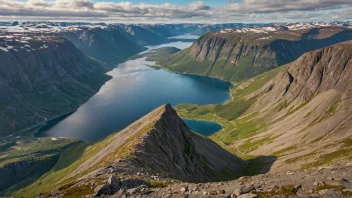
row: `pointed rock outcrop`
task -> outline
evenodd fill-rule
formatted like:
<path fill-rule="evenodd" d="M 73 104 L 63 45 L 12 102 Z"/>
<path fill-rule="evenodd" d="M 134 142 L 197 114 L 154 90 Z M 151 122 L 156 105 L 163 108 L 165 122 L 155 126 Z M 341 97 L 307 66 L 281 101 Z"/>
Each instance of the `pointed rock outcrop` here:
<path fill-rule="evenodd" d="M 164 172 L 171 178 L 190 181 L 208 181 L 221 180 L 235 177 L 241 174 L 244 164 L 239 158 L 228 152 L 212 141 L 207 138 L 194 133 L 189 129 L 171 106 L 168 104 L 161 107 L 160 119 L 156 121 L 153 127 L 143 136 L 143 140 L 140 144 L 136 145 L 135 159 L 141 164 L 151 167 L 158 172 Z"/>

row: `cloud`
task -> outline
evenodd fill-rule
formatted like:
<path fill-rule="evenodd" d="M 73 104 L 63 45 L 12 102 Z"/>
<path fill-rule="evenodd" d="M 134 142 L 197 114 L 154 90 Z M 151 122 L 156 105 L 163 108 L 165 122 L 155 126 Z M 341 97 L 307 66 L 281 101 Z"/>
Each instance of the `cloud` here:
<path fill-rule="evenodd" d="M 245 12 L 258 13 L 284 12 L 285 11 L 309 11 L 326 10 L 331 9 L 342 8 L 352 6 L 352 0 L 243 0 L 242 3 L 235 2 L 228 5 L 223 8 L 229 10 Z"/>
<path fill-rule="evenodd" d="M 71 20 L 83 20 L 83 16 L 86 20 L 133 21 L 146 21 L 151 22 L 164 21 L 177 21 L 198 22 L 257 22 L 300 20 L 347 20 L 351 18 L 352 0 L 235 0 L 225 5 L 211 7 L 200 1 L 192 2 L 186 5 L 175 5 L 170 3 L 156 4 L 140 3 L 136 4 L 129 2 L 109 2 L 109 0 L 97 2 L 93 0 L 0 0 L 0 18 L 9 17 L 23 19 L 33 19 L 38 18 L 48 20 L 61 19 L 67 17 Z"/>

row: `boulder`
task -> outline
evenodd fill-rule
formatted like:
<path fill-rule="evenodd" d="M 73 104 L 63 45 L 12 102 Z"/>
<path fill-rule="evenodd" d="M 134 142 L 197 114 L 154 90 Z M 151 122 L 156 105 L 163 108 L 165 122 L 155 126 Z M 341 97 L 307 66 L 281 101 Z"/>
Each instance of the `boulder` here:
<path fill-rule="evenodd" d="M 125 179 L 120 182 L 121 186 L 119 187 L 122 188 L 127 189 L 134 188 L 144 185 L 148 187 L 152 186 L 147 181 L 139 179 Z"/>
<path fill-rule="evenodd" d="M 95 194 L 94 197 L 100 197 L 102 195 L 110 195 L 111 193 L 111 189 L 109 184 L 104 184 L 97 186 L 94 190 Z"/>
<path fill-rule="evenodd" d="M 254 198 L 259 197 L 255 194 L 249 193 L 247 194 L 243 194 L 237 197 L 238 198 Z"/>
<path fill-rule="evenodd" d="M 333 188 L 332 189 L 328 189 L 320 190 L 319 193 L 323 198 L 338 198 L 343 197 L 341 192 L 337 189 Z"/>
<path fill-rule="evenodd" d="M 255 190 L 255 187 L 252 185 L 248 185 L 246 186 L 242 186 L 239 188 L 234 190 L 233 194 L 237 196 L 248 193 L 250 193 L 250 192 Z"/>
<path fill-rule="evenodd" d="M 180 190 L 181 193 L 186 193 L 184 192 L 188 191 L 188 187 L 186 185 L 184 188 L 183 186 Z"/>
<path fill-rule="evenodd" d="M 121 184 L 119 180 L 115 177 L 111 175 L 108 180 L 108 184 L 110 185 L 112 191 L 115 192 L 119 191 L 121 187 Z"/>

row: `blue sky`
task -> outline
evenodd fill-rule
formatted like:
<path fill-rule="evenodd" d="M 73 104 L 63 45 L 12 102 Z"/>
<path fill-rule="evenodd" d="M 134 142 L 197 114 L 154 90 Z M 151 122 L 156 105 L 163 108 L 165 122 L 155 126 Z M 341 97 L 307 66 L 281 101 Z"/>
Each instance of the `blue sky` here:
<path fill-rule="evenodd" d="M 154 23 L 218 23 L 241 22 L 245 23 L 276 22 L 339 21 L 347 21 L 352 20 L 352 0 L 202 0 L 197 1 L 187 0 L 127 0 L 123 1 L 115 0 L 0 0 L 0 20 L 18 20 L 22 21 L 29 20 L 83 21 L 106 22 Z"/>

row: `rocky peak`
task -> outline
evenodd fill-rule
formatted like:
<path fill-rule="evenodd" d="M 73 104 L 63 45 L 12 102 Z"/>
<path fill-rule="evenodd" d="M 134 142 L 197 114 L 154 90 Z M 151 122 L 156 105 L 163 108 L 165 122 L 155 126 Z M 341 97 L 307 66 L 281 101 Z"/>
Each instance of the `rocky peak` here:
<path fill-rule="evenodd" d="M 145 135 L 142 142 L 136 146 L 135 159 L 140 163 L 153 168 L 156 172 L 164 172 L 171 178 L 190 181 L 210 181 L 233 178 L 241 174 L 244 165 L 242 161 L 210 140 L 194 133 L 189 129 L 171 106 L 168 104 L 163 106 L 159 109 L 161 112 L 160 119 L 156 121 L 154 125 Z"/>
<path fill-rule="evenodd" d="M 166 104 L 156 109 L 132 124 L 123 130 L 97 144 L 103 147 L 98 152 L 83 163 L 67 177 L 73 177 L 78 174 L 90 170 L 96 166 L 102 168 L 102 174 L 106 174 L 104 167 L 113 166 L 115 170 L 120 170 L 119 174 L 137 175 L 138 172 L 148 172 L 148 175 L 161 175 L 167 178 L 186 181 L 199 181 L 203 182 L 208 181 L 215 181 L 235 178 L 241 175 L 246 164 L 242 160 L 225 150 L 209 139 L 192 132 L 169 104 Z"/>

